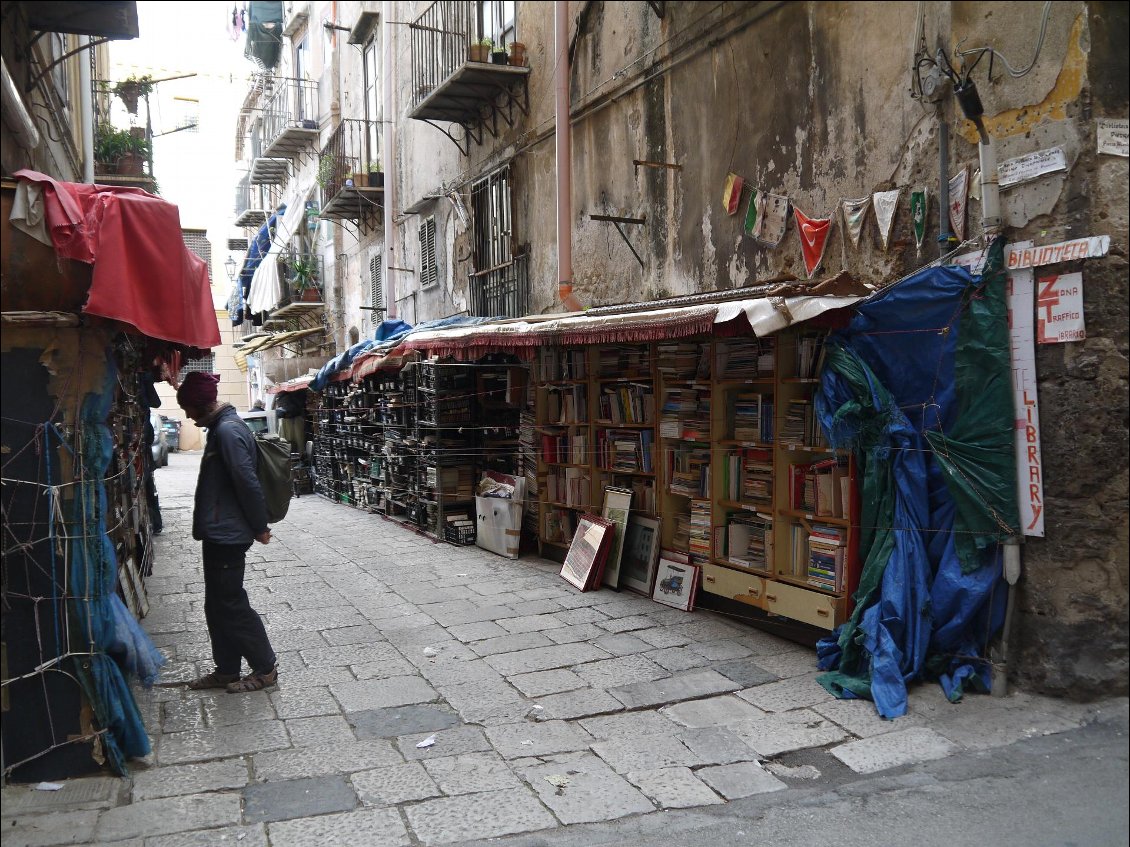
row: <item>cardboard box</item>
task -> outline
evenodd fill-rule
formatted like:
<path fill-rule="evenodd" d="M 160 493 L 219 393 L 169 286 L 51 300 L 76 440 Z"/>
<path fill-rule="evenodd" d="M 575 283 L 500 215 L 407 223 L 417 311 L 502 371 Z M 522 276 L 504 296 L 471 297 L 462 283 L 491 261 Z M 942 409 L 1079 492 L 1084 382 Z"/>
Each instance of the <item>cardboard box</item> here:
<path fill-rule="evenodd" d="M 521 501 L 500 498 L 476 497 L 476 545 L 482 548 L 510 558 L 518 558 L 523 508 Z"/>

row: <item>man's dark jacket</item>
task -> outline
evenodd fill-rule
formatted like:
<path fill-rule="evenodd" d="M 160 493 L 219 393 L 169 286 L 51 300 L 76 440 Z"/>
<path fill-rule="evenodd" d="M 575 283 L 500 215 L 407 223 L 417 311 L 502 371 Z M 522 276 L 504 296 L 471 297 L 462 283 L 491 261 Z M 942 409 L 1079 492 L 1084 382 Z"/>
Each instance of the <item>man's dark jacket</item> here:
<path fill-rule="evenodd" d="M 265 499 L 256 472 L 258 452 L 252 434 L 233 406 L 226 406 L 209 426 L 196 489 L 193 519 L 193 539 L 228 545 L 251 544 L 256 536 L 268 529 Z"/>

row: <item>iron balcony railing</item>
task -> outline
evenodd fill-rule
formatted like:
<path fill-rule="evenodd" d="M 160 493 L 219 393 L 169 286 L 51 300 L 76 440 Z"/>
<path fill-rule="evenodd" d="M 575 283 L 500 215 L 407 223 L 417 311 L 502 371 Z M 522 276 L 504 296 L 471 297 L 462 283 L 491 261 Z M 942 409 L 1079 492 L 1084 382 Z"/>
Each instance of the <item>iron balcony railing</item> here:
<path fill-rule="evenodd" d="M 373 142 L 372 122 L 360 119 L 344 119 L 334 131 L 319 158 L 318 181 L 322 189 L 322 208 L 328 206 L 331 200 L 353 181 L 355 174 L 368 173 L 369 163 L 379 160 L 379 141 Z"/>
<path fill-rule="evenodd" d="M 470 312 L 473 317 L 504 317 L 517 318 L 528 314 L 528 297 L 529 287 L 528 276 L 529 252 L 515 256 L 508 263 L 483 271 L 473 272 L 469 275 L 470 291 Z"/>
<path fill-rule="evenodd" d="M 437 0 L 410 27 L 412 42 L 412 74 L 413 86 L 411 110 L 417 106 L 435 89 L 468 61 L 471 45 L 486 36 L 477 8 L 479 4 L 465 0 Z"/>
<path fill-rule="evenodd" d="M 290 129 L 317 130 L 318 89 L 316 81 L 282 77 L 276 77 L 271 80 L 268 92 L 264 94 L 262 133 L 264 147 L 268 148 L 286 131 Z"/>

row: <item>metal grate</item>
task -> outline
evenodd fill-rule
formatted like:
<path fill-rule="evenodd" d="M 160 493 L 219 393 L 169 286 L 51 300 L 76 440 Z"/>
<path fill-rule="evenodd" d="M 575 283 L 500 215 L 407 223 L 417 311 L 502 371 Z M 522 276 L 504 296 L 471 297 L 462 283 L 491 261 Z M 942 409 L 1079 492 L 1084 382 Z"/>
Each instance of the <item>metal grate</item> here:
<path fill-rule="evenodd" d="M 477 272 L 485 272 L 512 261 L 514 239 L 509 166 L 505 166 L 492 174 L 472 184 L 471 194 L 474 234 L 474 264 Z"/>
<path fill-rule="evenodd" d="M 528 252 L 514 257 L 510 263 L 484 272 L 470 274 L 470 312 L 472 316 L 489 317 L 522 317 L 528 313 Z"/>
<path fill-rule="evenodd" d="M 191 372 L 215 373 L 215 354 L 210 353 L 202 358 L 190 360 L 186 361 L 179 372 L 178 377 L 178 383 L 183 381 L 186 375 Z"/>
<path fill-rule="evenodd" d="M 421 288 L 433 285 L 438 281 L 438 273 L 435 242 L 435 221 L 434 216 L 430 216 L 421 223 L 419 230 L 420 252 L 420 284 Z"/>

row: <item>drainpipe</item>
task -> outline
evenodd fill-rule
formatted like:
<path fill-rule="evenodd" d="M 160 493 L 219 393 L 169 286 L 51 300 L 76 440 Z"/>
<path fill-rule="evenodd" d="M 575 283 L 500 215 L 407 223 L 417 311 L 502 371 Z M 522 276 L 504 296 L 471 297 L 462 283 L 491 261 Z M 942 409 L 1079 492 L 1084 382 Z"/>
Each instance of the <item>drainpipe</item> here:
<path fill-rule="evenodd" d="M 966 118 L 973 122 L 979 134 L 979 154 L 981 173 L 981 203 L 982 227 L 985 235 L 990 238 L 1000 232 L 1002 222 L 1000 214 L 999 185 L 995 151 L 983 121 L 984 110 L 974 82 L 967 78 L 962 84 L 955 88 L 954 94 Z"/>
<path fill-rule="evenodd" d="M 573 294 L 573 275 L 571 247 L 571 153 L 570 102 L 569 81 L 570 77 L 569 54 L 569 0 L 555 0 L 555 37 L 556 153 L 557 189 L 557 231 L 559 298 L 563 304 L 576 303 Z"/>
<path fill-rule="evenodd" d="M 991 656 L 991 697 L 1005 697 L 1008 693 L 1008 678 L 1009 644 L 1014 612 L 1016 585 L 1021 573 L 1020 541 L 1014 536 L 1003 542 L 1003 574 L 1008 587 L 1005 616 L 999 641 Z"/>
<path fill-rule="evenodd" d="M 394 103 L 392 25 L 392 2 L 385 0 L 381 5 L 381 39 L 384 86 L 383 101 L 380 119 L 383 125 L 382 158 L 385 170 L 384 179 L 384 198 L 383 221 L 384 233 L 382 278 L 385 289 L 385 318 L 391 320 L 397 317 L 396 275 L 389 272 L 393 266 L 394 209 L 397 197 L 395 117 L 397 113 Z"/>
<path fill-rule="evenodd" d="M 947 116 L 948 110 L 944 101 L 937 105 L 937 114 L 939 145 L 939 188 L 938 197 L 939 231 L 937 240 L 939 245 L 939 256 L 948 253 L 956 239 L 954 233 L 950 230 L 949 205 L 949 184 L 950 176 L 948 170 L 949 146 L 949 128 Z"/>
<path fill-rule="evenodd" d="M 89 184 L 94 183 L 93 126 L 93 103 L 91 69 L 91 56 L 85 50 L 79 53 L 80 101 L 79 111 L 81 116 L 82 142 L 83 182 Z M 80 43 L 89 49 L 91 40 L 89 36 L 80 36 Z"/>

